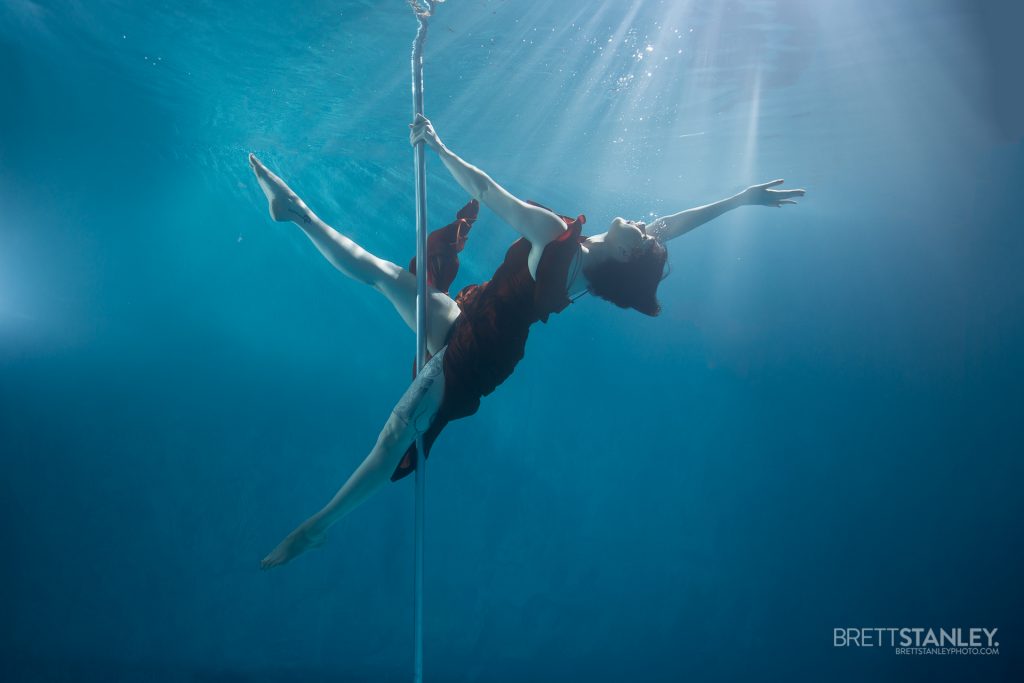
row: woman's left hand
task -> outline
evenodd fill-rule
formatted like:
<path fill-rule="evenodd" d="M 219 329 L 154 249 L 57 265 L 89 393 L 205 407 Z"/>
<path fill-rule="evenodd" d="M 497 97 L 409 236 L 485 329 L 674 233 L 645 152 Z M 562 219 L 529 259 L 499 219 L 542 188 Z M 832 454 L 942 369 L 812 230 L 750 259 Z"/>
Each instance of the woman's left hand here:
<path fill-rule="evenodd" d="M 791 198 L 804 196 L 806 191 L 802 189 L 788 190 L 779 190 L 769 189 L 783 183 L 782 178 L 772 181 L 752 186 L 743 191 L 740 196 L 745 204 L 767 206 L 780 208 L 787 204 L 798 204 Z"/>
<path fill-rule="evenodd" d="M 430 121 L 421 114 L 417 114 L 413 124 L 410 124 L 410 144 L 414 146 L 418 143 L 422 142 L 436 151 L 440 150 L 442 144 Z"/>

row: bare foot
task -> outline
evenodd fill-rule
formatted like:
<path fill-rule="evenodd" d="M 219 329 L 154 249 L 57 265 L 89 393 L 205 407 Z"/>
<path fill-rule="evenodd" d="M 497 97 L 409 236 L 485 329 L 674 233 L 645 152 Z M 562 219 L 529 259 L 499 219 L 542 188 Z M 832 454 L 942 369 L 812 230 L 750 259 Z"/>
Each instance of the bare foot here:
<path fill-rule="evenodd" d="M 304 524 L 292 532 L 269 554 L 261 561 L 261 569 L 266 570 L 287 563 L 308 549 L 322 546 L 326 540 L 326 533 L 315 533 Z"/>
<path fill-rule="evenodd" d="M 249 158 L 250 165 L 253 169 L 260 186 L 267 198 L 271 217 L 276 221 L 291 221 L 307 223 L 312 223 L 312 213 L 304 203 L 282 180 L 263 165 L 251 152 Z"/>

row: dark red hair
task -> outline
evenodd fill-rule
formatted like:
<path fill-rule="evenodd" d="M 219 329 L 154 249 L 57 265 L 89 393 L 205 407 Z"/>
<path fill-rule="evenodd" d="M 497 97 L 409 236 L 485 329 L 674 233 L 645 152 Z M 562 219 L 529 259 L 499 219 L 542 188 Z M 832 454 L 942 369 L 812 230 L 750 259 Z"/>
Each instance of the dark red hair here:
<path fill-rule="evenodd" d="M 650 316 L 657 316 L 660 312 L 661 308 L 656 296 L 656 291 L 661 281 L 666 275 L 667 249 L 659 242 L 653 240 L 653 244 L 624 262 L 608 258 L 598 265 L 583 271 L 589 283 L 588 290 L 595 295 L 613 303 L 622 308 L 632 308 Z"/>

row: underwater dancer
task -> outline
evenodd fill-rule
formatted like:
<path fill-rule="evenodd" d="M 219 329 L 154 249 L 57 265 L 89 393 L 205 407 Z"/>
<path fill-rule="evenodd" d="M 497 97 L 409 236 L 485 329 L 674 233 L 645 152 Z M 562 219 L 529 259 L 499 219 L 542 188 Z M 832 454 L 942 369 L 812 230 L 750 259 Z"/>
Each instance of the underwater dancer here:
<path fill-rule="evenodd" d="M 514 196 L 481 171 L 453 153 L 443 144 L 429 121 L 419 116 L 409 132 L 412 145 L 422 142 L 435 151 L 458 184 L 473 197 L 450 224 L 430 234 L 426 267 L 429 287 L 427 348 L 432 355 L 390 414 L 372 450 L 325 507 L 292 531 L 260 564 L 266 569 L 286 563 L 311 547 L 323 544 L 327 529 L 387 483 L 411 473 L 416 464 L 415 439 L 422 434 L 426 452 L 447 422 L 474 414 L 480 402 L 510 375 L 523 355 L 530 325 L 564 309 L 586 291 L 617 305 L 654 316 L 661 310 L 655 292 L 664 275 L 667 256 L 665 243 L 737 207 L 751 205 L 778 207 L 790 204 L 805 191 L 774 189 L 782 180 L 755 185 L 730 198 L 656 219 L 650 224 L 616 217 L 604 233 L 587 237 L 581 234 L 585 216 L 570 218 Z M 280 178 L 250 154 L 249 161 L 268 200 L 272 219 L 296 223 L 319 250 L 341 272 L 380 291 L 411 329 L 415 330 L 416 296 L 415 259 L 407 269 L 373 255 L 322 221 Z M 454 299 L 447 293 L 458 269 L 458 258 L 477 215 L 481 202 L 522 235 L 505 253 L 504 260 L 487 283 L 466 286 Z"/>

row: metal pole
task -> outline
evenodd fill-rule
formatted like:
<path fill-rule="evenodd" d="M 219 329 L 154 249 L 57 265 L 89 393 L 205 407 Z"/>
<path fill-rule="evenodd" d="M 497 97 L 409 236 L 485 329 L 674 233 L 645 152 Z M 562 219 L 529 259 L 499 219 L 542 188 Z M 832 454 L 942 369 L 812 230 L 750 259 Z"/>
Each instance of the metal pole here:
<path fill-rule="evenodd" d="M 415 363 L 418 373 L 427 361 L 427 224 L 426 172 L 424 143 L 420 142 L 414 148 L 416 221 L 417 304 L 416 309 L 416 335 L 417 339 Z M 423 439 L 420 435 L 416 440 L 417 456 L 415 475 L 415 528 L 414 591 L 414 664 L 413 683 L 423 683 L 423 603 L 424 517 L 426 478 L 426 461 Z M 424 8 L 419 2 L 410 2 L 418 19 L 418 29 L 413 43 L 411 63 L 412 73 L 413 118 L 424 113 L 423 77 L 423 47 L 427 32 L 427 20 L 434 8 L 434 0 L 423 0 Z"/>

